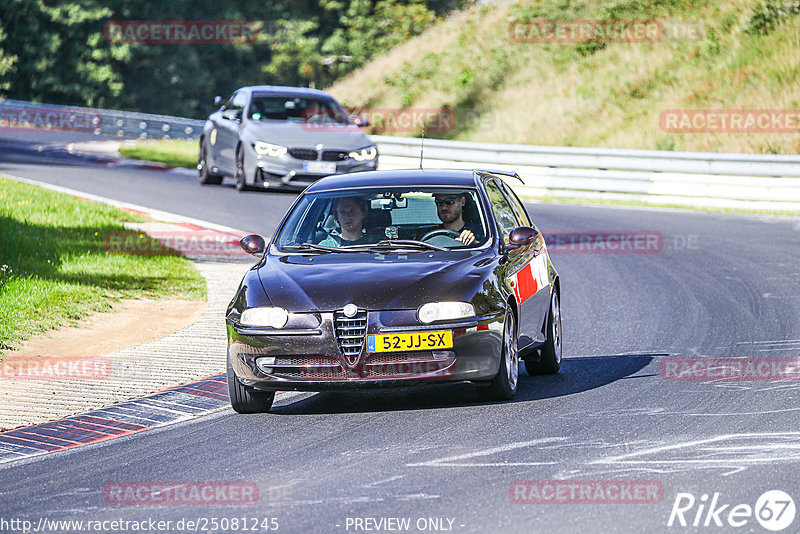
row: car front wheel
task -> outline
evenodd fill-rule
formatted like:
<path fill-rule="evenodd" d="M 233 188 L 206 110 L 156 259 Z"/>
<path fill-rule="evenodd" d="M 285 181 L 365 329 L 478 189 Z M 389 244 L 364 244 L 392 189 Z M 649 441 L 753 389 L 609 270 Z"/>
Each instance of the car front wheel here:
<path fill-rule="evenodd" d="M 244 155 L 244 151 L 241 147 L 237 150 L 236 157 L 236 162 L 234 179 L 235 181 L 235 188 L 239 191 L 247 191 L 249 188 L 246 183 L 245 172 Z"/>
<path fill-rule="evenodd" d="M 233 370 L 230 361 L 230 355 L 228 355 L 227 362 L 227 380 L 231 405 L 235 412 L 242 414 L 263 413 L 269 411 L 274 401 L 275 393 L 257 391 L 240 383 Z"/>
<path fill-rule="evenodd" d="M 542 347 L 539 361 L 525 361 L 525 366 L 528 374 L 534 375 L 553 374 L 557 373 L 560 369 L 562 357 L 562 335 L 560 305 L 559 297 L 557 292 L 553 291 L 551 298 L 550 309 L 547 324 L 547 338 L 545 343 Z"/>
<path fill-rule="evenodd" d="M 484 398 L 488 400 L 510 400 L 516 394 L 518 383 L 519 355 L 516 322 L 513 312 L 509 311 L 506 315 L 504 323 L 503 338 L 500 366 L 498 373 L 488 386 L 479 390 Z"/>
<path fill-rule="evenodd" d="M 197 165 L 199 181 L 201 185 L 218 185 L 222 183 L 223 176 L 211 172 L 207 162 L 207 148 L 204 139 L 201 143 L 200 152 Z"/>

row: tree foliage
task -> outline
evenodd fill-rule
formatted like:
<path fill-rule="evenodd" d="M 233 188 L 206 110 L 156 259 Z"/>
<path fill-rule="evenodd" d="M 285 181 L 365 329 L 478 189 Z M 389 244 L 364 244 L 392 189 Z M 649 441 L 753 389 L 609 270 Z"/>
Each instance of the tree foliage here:
<path fill-rule="evenodd" d="M 443 13 L 462 6 L 470 0 L 271 0 L 267 2 L 252 0 L 176 0 L 166 3 L 135 0 L 0 0 L 0 95 L 16 99 L 202 117 L 207 114 L 214 95 L 226 95 L 239 86 L 255 84 L 325 86 L 381 53 L 425 30 Z M 128 20 L 149 21 L 204 20 L 257 21 L 256 40 L 246 44 L 152 44 L 111 42 L 103 32 L 107 22 Z"/>

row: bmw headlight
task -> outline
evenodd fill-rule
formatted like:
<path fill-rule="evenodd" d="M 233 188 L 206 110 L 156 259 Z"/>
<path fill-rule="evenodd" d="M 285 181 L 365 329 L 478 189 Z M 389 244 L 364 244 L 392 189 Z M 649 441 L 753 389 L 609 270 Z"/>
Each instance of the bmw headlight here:
<path fill-rule="evenodd" d="M 255 307 L 246 309 L 242 313 L 239 321 L 243 326 L 260 327 L 271 327 L 277 329 L 283 328 L 288 323 L 288 311 L 279 307 Z"/>
<path fill-rule="evenodd" d="M 255 150 L 257 154 L 262 155 L 266 155 L 272 157 L 279 157 L 285 155 L 288 151 L 287 147 L 279 145 L 258 141 L 253 144 Z"/>
<path fill-rule="evenodd" d="M 472 304 L 464 302 L 436 302 L 425 304 L 418 309 L 417 313 L 419 320 L 423 323 L 427 324 L 435 321 L 461 319 L 475 316 L 475 311 Z"/>
<path fill-rule="evenodd" d="M 377 148 L 373 145 L 374 146 L 369 146 L 360 150 L 349 152 L 349 157 L 359 162 L 367 161 L 371 161 L 377 157 Z"/>

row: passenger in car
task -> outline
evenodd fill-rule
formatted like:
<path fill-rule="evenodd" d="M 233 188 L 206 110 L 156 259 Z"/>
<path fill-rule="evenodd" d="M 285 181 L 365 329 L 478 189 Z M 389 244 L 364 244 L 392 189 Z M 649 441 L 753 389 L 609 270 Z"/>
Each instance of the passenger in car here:
<path fill-rule="evenodd" d="M 335 200 L 333 211 L 340 227 L 339 235 L 331 234 L 318 245 L 333 247 L 361 244 L 369 242 L 365 234 L 364 225 L 364 220 L 367 214 L 367 201 L 361 197 L 343 197 Z"/>

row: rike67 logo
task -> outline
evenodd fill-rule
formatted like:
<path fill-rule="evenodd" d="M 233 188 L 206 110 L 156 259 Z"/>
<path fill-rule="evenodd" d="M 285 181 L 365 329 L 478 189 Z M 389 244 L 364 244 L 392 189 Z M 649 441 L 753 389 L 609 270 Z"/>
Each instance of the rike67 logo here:
<path fill-rule="evenodd" d="M 796 512 L 795 504 L 791 496 L 780 490 L 769 490 L 759 496 L 754 506 L 744 503 L 737 504 L 725 503 L 719 492 L 714 492 L 712 496 L 704 493 L 699 499 L 690 493 L 677 493 L 667 524 L 668 527 L 678 526 L 687 527 L 728 527 L 739 528 L 750 524 L 754 517 L 763 528 L 772 531 L 782 531 L 793 523 Z"/>

